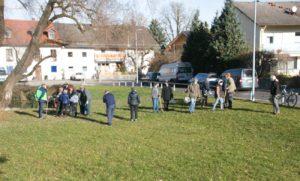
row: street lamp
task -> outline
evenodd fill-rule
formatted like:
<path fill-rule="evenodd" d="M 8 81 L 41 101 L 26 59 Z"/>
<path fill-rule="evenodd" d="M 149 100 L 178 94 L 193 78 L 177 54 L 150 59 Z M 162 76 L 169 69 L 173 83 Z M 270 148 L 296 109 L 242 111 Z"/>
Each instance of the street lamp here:
<path fill-rule="evenodd" d="M 135 32 L 135 55 L 136 69 L 136 75 L 137 77 L 136 82 L 138 85 L 139 81 L 139 67 L 138 63 L 139 65 L 138 60 L 138 35 L 137 31 L 141 31 L 143 29 L 136 29 Z"/>
<path fill-rule="evenodd" d="M 252 89 L 250 97 L 251 101 L 255 102 L 255 84 L 256 82 L 255 77 L 256 79 L 255 74 L 255 69 L 256 65 L 255 67 L 256 57 L 256 31 L 257 15 L 257 0 L 255 0 L 254 3 L 255 8 L 254 13 L 254 26 L 253 43 L 253 59 L 252 66 L 253 64 L 252 71 Z"/>

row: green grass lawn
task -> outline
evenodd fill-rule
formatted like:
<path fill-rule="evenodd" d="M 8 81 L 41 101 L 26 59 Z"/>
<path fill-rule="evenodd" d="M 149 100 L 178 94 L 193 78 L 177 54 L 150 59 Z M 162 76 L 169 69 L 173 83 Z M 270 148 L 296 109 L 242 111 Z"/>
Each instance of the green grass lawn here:
<path fill-rule="evenodd" d="M 210 108 L 198 109 L 195 114 L 186 114 L 187 108 L 180 105 L 171 105 L 172 111 L 156 114 L 151 112 L 150 89 L 138 89 L 142 99 L 139 121 L 135 123 L 129 122 L 129 114 L 126 103 L 129 88 L 111 88 L 117 100 L 116 118 L 112 127 L 105 126 L 106 119 L 103 115 L 106 110 L 102 102 L 103 91 L 108 87 L 89 87 L 93 95 L 92 115 L 88 117 L 72 118 L 59 118 L 49 115 L 43 122 L 36 118 L 36 111 L 31 109 L 7 113 L 7 121 L 0 121 L 0 180 L 156 180 L 300 180 L 300 109 L 292 109 L 282 108 L 282 114 L 278 116 L 271 115 L 271 105 L 239 101 L 235 101 L 234 110 L 212 112 Z M 184 94 L 176 93 L 176 98 L 182 98 Z"/>

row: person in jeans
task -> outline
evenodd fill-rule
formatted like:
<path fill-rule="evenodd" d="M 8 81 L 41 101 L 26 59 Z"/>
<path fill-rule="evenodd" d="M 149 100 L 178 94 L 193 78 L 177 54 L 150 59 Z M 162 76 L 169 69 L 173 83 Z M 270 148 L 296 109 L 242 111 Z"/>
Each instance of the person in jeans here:
<path fill-rule="evenodd" d="M 169 85 L 167 81 L 163 86 L 162 90 L 162 94 L 161 95 L 164 102 L 164 111 L 168 111 L 169 109 L 169 103 L 170 101 L 173 97 L 172 89 Z"/>
<path fill-rule="evenodd" d="M 191 84 L 188 86 L 187 91 L 188 95 L 190 99 L 190 103 L 189 110 L 190 113 L 194 113 L 195 111 L 195 109 L 197 98 L 201 97 L 200 96 L 200 87 L 198 83 L 198 80 L 194 78 L 193 77 Z"/>
<path fill-rule="evenodd" d="M 159 85 L 160 84 L 156 83 L 153 88 L 152 91 L 152 96 L 153 108 L 154 112 L 159 112 L 159 100 L 160 96 L 158 87 Z"/>
<path fill-rule="evenodd" d="M 35 98 L 38 102 L 38 116 L 40 119 L 44 118 L 43 112 L 44 110 L 44 106 L 47 102 L 47 88 L 46 84 L 42 84 L 37 90 L 35 94 Z"/>
<path fill-rule="evenodd" d="M 233 103 L 233 95 L 236 89 L 236 86 L 234 81 L 233 78 L 232 78 L 230 73 L 228 73 L 225 75 L 226 81 L 225 94 L 226 92 L 225 99 L 226 105 L 228 105 L 228 108 L 231 109 L 232 109 Z"/>
<path fill-rule="evenodd" d="M 63 115 L 63 116 L 67 115 L 67 110 L 70 103 L 69 94 L 68 96 L 68 91 L 66 88 L 61 95 L 60 94 L 59 100 L 61 103 L 62 107 L 61 116 Z"/>
<path fill-rule="evenodd" d="M 131 121 L 137 121 L 138 117 L 138 107 L 140 103 L 140 98 L 137 92 L 133 87 L 132 89 L 128 96 L 128 104 L 130 108 L 131 117 Z"/>
<path fill-rule="evenodd" d="M 271 97 L 271 101 L 273 105 L 273 113 L 276 115 L 280 114 L 279 101 L 279 97 L 281 92 L 280 89 L 280 85 L 278 80 L 275 75 L 272 75 L 270 79 L 271 79 L 271 84 L 270 91 Z"/>
<path fill-rule="evenodd" d="M 103 99 L 103 103 L 107 104 L 106 105 L 106 112 L 108 121 L 108 125 L 111 126 L 112 126 L 112 120 L 114 116 L 115 104 L 115 99 L 113 95 L 114 94 L 111 94 L 107 89 L 104 93 Z"/>
<path fill-rule="evenodd" d="M 223 80 L 219 80 L 217 86 L 216 84 L 215 93 L 215 97 L 216 99 L 212 110 L 215 111 L 217 105 L 220 103 L 220 106 L 221 110 L 224 110 L 224 100 L 223 96 L 224 97 L 222 89 L 223 85 Z"/>

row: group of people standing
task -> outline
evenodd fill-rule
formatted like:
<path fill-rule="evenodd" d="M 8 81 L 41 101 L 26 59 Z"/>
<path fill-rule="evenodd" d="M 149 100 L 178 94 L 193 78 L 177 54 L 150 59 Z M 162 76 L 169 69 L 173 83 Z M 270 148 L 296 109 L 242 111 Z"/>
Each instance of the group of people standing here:
<path fill-rule="evenodd" d="M 82 85 L 79 90 L 75 90 L 73 86 L 66 85 L 59 87 L 58 91 L 55 98 L 56 110 L 57 116 L 61 116 L 66 115 L 68 110 L 70 115 L 76 117 L 77 115 L 77 105 L 79 104 L 81 114 L 86 115 L 90 114 L 90 107 L 92 98 L 90 93 Z M 215 100 L 212 109 L 214 112 L 219 104 L 222 111 L 226 107 L 232 110 L 233 104 L 233 98 L 236 87 L 235 83 L 229 72 L 225 76 L 226 80 L 218 80 L 215 90 Z M 161 109 L 164 111 L 169 111 L 169 104 L 173 97 L 173 92 L 171 87 L 167 82 L 164 83 L 161 92 L 159 89 L 159 85 L 157 82 L 152 89 L 151 95 L 153 106 L 153 110 L 156 114 Z M 184 102 L 189 103 L 189 112 L 194 114 L 197 100 L 202 98 L 207 99 L 207 95 L 203 96 L 203 90 L 199 84 L 197 79 L 194 79 L 185 91 L 187 95 Z M 133 123 L 138 120 L 138 108 L 141 103 L 141 100 L 136 89 L 133 87 L 128 95 L 127 102 L 130 109 L 130 119 Z M 108 125 L 112 125 L 116 104 L 114 96 L 109 90 L 105 90 L 102 102 L 106 104 L 106 113 L 108 121 Z M 271 101 L 273 104 L 274 114 L 279 114 L 280 112 L 278 100 L 280 93 L 280 86 L 276 76 L 271 76 Z M 48 104 L 47 87 L 44 83 L 36 90 L 35 97 L 39 104 L 38 114 L 39 112 L 39 118 L 43 118 L 43 108 L 47 102 Z"/>
<path fill-rule="evenodd" d="M 88 90 L 87 90 L 82 86 L 77 90 L 72 86 L 68 84 L 64 84 L 63 86 L 59 87 L 57 91 L 52 98 L 54 106 L 55 109 L 56 107 L 56 115 L 59 116 L 65 116 L 68 114 L 74 117 L 77 117 L 78 113 L 78 103 L 80 108 L 80 113 L 84 115 L 89 115 L 90 113 L 91 99 L 92 101 L 91 95 Z M 39 108 L 38 107 L 39 118 L 44 118 L 44 113 L 43 115 L 45 104 L 48 108 L 48 102 L 49 102 L 51 98 L 48 94 L 48 90 L 46 84 L 42 84 L 36 91 L 35 96 L 36 101 L 38 102 Z"/>
<path fill-rule="evenodd" d="M 225 85 L 223 80 L 222 79 L 218 80 L 217 84 L 214 91 L 215 93 L 215 102 L 214 102 L 212 110 L 215 111 L 219 103 L 222 111 L 225 107 L 232 109 L 233 103 L 233 95 L 236 89 L 236 86 L 234 81 L 230 73 L 229 73 L 225 75 Z M 198 80 L 193 78 L 191 83 L 186 90 L 187 96 L 185 99 L 185 103 L 189 103 L 189 110 L 190 114 L 195 112 L 196 103 L 198 99 L 202 100 L 207 103 L 207 95 L 203 93 L 205 89 L 209 89 L 209 85 L 204 88 L 203 88 L 198 84 Z M 225 104 L 226 106 L 223 105 Z"/>

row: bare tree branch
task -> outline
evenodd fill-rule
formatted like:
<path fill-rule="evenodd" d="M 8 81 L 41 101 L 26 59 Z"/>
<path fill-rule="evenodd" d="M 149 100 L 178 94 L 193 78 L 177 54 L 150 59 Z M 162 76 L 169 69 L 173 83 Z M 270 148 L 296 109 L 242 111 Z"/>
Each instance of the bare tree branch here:
<path fill-rule="evenodd" d="M 42 57 L 39 61 L 32 69 L 28 74 L 24 75 L 23 74 L 23 78 L 26 78 L 32 75 L 35 71 L 40 65 L 41 63 L 50 58 L 54 58 L 52 57 L 54 56 L 50 55 L 48 56 L 47 56 L 43 58 Z"/>

